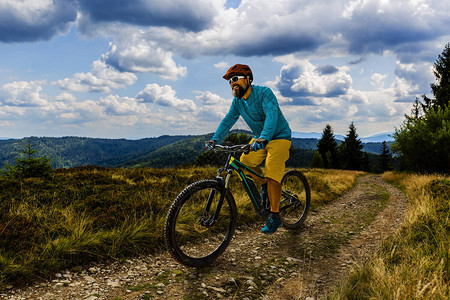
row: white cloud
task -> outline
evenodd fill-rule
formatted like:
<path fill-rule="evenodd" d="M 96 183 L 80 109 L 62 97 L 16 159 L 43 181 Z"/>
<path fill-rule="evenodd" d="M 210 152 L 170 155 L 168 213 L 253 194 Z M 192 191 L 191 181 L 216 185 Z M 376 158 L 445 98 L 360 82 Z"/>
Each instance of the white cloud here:
<path fill-rule="evenodd" d="M 215 67 L 221 70 L 226 70 L 230 65 L 230 64 L 224 61 L 221 61 L 221 62 L 214 64 L 214 68 Z"/>
<path fill-rule="evenodd" d="M 94 100 L 86 100 L 84 101 L 54 101 L 45 107 L 42 108 L 38 114 L 35 114 L 33 118 L 37 119 L 48 120 L 53 124 L 57 123 L 68 124 L 66 123 L 75 124 L 81 124 L 89 122 L 102 120 L 106 118 L 105 108 Z"/>
<path fill-rule="evenodd" d="M 82 123 L 90 121 L 96 121 L 100 119 L 105 119 L 105 109 L 101 106 L 95 101 L 91 100 L 87 100 L 82 102 L 76 102 L 70 105 L 70 109 L 74 114 L 77 119 Z"/>
<path fill-rule="evenodd" d="M 166 45 L 187 57 L 202 55 L 222 55 L 229 54 L 245 56 L 260 55 L 279 55 L 304 50 L 308 51 L 316 49 L 319 45 L 327 39 L 326 34 L 321 28 L 325 22 L 330 22 L 334 15 L 329 15 L 327 19 L 318 19 L 326 6 L 328 11 L 333 10 L 335 4 L 322 1 L 309 2 L 305 1 L 299 2 L 287 1 L 281 2 L 266 0 L 259 0 L 256 6 L 252 1 L 243 0 L 237 9 L 220 9 L 211 26 L 197 33 L 180 31 L 168 28 L 151 28 L 146 31 L 147 39 L 155 41 L 162 45 Z M 298 25 L 299 20 L 302 20 L 302 26 Z"/>
<path fill-rule="evenodd" d="M 279 76 L 275 81 L 266 83 L 274 90 L 285 115 L 294 131 L 305 131 L 323 122 L 323 127 L 327 123 L 335 124 L 339 128 L 345 129 L 352 120 L 357 124 L 365 124 L 364 129 L 370 133 L 372 124 L 372 129 L 384 126 L 398 126 L 402 121 L 404 114 L 409 112 L 410 106 L 418 89 L 417 85 L 401 77 L 396 77 L 390 85 L 386 87 L 387 74 L 373 73 L 370 78 L 370 83 L 377 88 L 374 92 L 352 87 L 353 81 L 349 73 L 349 67 L 335 67 L 331 65 L 315 65 L 305 59 L 298 59 L 292 55 L 288 56 L 276 57 L 276 61 L 284 63 Z M 411 70 L 405 66 L 402 70 Z"/>
<path fill-rule="evenodd" d="M 373 86 L 379 89 L 383 88 L 384 86 L 384 80 L 386 79 L 387 75 L 387 74 L 374 73 L 371 77 L 371 81 L 370 82 L 372 85 Z"/>
<path fill-rule="evenodd" d="M 420 91 L 429 92 L 430 90 L 430 83 L 435 81 L 433 74 L 433 66 L 431 62 L 423 62 L 417 61 L 414 63 L 402 63 L 401 61 L 397 61 L 396 64 L 395 73 L 398 77 L 406 80 L 412 83 L 417 86 Z"/>
<path fill-rule="evenodd" d="M 55 83 L 62 89 L 77 92 L 96 92 L 109 93 L 113 89 L 121 89 L 133 84 L 136 82 L 137 78 L 133 73 L 127 72 L 120 72 L 113 68 L 106 65 L 102 60 L 97 60 L 93 62 L 91 72 L 85 73 L 77 73 L 71 78 L 66 78 L 62 80 L 59 80 Z"/>
<path fill-rule="evenodd" d="M 351 88 L 350 88 L 348 93 L 346 97 L 350 103 L 354 103 L 367 104 L 369 100 L 367 96 L 363 91 L 355 90 Z"/>
<path fill-rule="evenodd" d="M 267 75 L 264 80 L 272 88 L 290 121 L 297 128 L 306 128 L 315 121 L 331 121 L 347 123 L 350 118 L 363 122 L 400 123 L 416 95 L 430 92 L 429 84 L 434 78 L 431 72 L 432 63 L 449 39 L 450 20 L 446 2 L 431 0 L 402 0 L 398 1 L 374 0 L 331 1 L 283 0 L 243 0 L 230 7 L 226 0 L 178 0 L 156 1 L 132 0 L 127 2 L 115 0 L 88 1 L 58 0 L 5 0 L 0 3 L 0 41 L 7 43 L 46 40 L 67 32 L 74 23 L 77 33 L 94 37 L 100 36 L 111 42 L 99 60 L 94 61 L 91 69 L 53 82 L 63 90 L 51 99 L 55 92 L 46 88 L 45 81 L 13 81 L 0 87 L 0 116 L 11 121 L 14 115 L 29 120 L 46 120 L 55 124 L 82 124 L 100 122 L 115 124 L 150 124 L 182 130 L 195 120 L 201 121 L 197 128 L 201 133 L 221 119 L 228 109 L 230 100 L 209 91 L 194 91 L 194 102 L 167 85 L 166 80 L 180 80 L 177 85 L 193 84 L 188 71 L 201 69 L 205 61 L 222 71 L 230 67 L 226 60 L 254 61 L 260 70 L 267 61 L 269 74 L 281 62 L 279 77 Z M 373 63 L 388 51 L 398 61 L 387 69 L 385 59 L 378 67 Z M 134 73 L 153 73 L 164 80 L 144 74 L 141 79 L 151 78 L 152 84 L 129 88 L 135 84 L 142 84 Z M 73 92 L 100 92 L 104 95 L 83 95 L 87 100 L 77 99 Z M 352 61 L 365 71 L 357 75 Z M 11 78 L 17 78 L 18 71 L 11 70 Z M 191 91 L 196 88 L 183 86 L 180 90 Z M 121 96 L 110 94 L 121 88 Z M 48 79 L 55 75 L 42 72 Z"/>
<path fill-rule="evenodd" d="M 42 89 L 42 85 L 45 84 L 45 81 L 17 81 L 5 84 L 0 90 L 0 103 L 11 106 L 21 106 L 25 107 L 42 106 L 46 105 L 47 101 L 44 95 L 41 94 Z"/>
<path fill-rule="evenodd" d="M 67 93 L 63 93 L 56 96 L 55 99 L 46 106 L 41 108 L 38 112 L 29 111 L 28 113 L 33 115 L 34 119 L 48 120 L 53 124 L 70 124 L 80 126 L 89 123 L 96 123 L 106 121 L 110 122 L 111 127 L 119 124 L 126 125 L 132 125 L 139 121 L 139 119 L 145 116 L 151 112 L 144 103 L 140 103 L 136 99 L 128 97 L 121 97 L 117 95 L 110 95 L 103 97 L 96 101 L 90 100 L 79 101 L 72 95 Z"/>
<path fill-rule="evenodd" d="M 156 43 L 151 41 L 147 41 L 140 36 L 140 32 L 136 32 L 130 39 L 126 38 L 116 45 L 110 43 L 110 49 L 103 57 L 106 63 L 113 66 L 117 69 L 126 72 L 149 72 L 157 74 L 164 79 L 176 80 L 179 77 L 184 77 L 187 73 L 187 68 L 182 66 L 178 66 L 173 59 L 171 52 L 165 50 Z"/>
<path fill-rule="evenodd" d="M 105 112 L 110 115 L 137 115 L 144 114 L 149 112 L 145 104 L 136 102 L 136 99 L 127 97 L 120 97 L 117 95 L 111 95 L 100 99 L 99 104 L 105 108 Z"/>
<path fill-rule="evenodd" d="M 145 126 L 150 129 L 158 128 L 162 130 L 162 134 L 174 133 L 177 134 L 190 134 L 199 133 L 203 134 L 205 129 L 210 127 L 205 127 L 205 123 L 199 120 L 196 113 L 189 113 L 169 114 L 165 111 L 155 111 L 145 117 L 142 117 L 139 122 L 140 125 Z M 185 130 L 188 129 L 188 132 Z"/>
<path fill-rule="evenodd" d="M 72 94 L 66 92 L 62 92 L 64 93 L 61 93 L 55 97 L 55 100 L 60 101 L 68 102 L 72 102 L 76 101 L 76 97 Z"/>
<path fill-rule="evenodd" d="M 112 40 L 109 51 L 103 55 L 104 61 L 118 70 L 129 72 L 148 72 L 156 74 L 165 79 L 175 80 L 187 75 L 187 67 L 176 63 L 176 57 L 190 58 L 205 55 L 236 55 L 244 56 L 288 54 L 298 52 L 310 56 L 346 55 L 350 52 L 363 55 L 370 53 L 380 54 L 387 50 L 392 51 L 402 59 L 408 59 L 413 55 L 410 50 L 418 45 L 422 48 L 430 47 L 429 37 L 442 35 L 450 23 L 446 15 L 443 2 L 422 0 L 389 2 L 382 0 L 357 0 L 348 2 L 319 0 L 319 1 L 294 0 L 282 1 L 259 0 L 256 6 L 254 1 L 243 0 L 236 9 L 225 9 L 225 1 L 193 0 L 189 2 L 192 6 L 184 12 L 194 19 L 206 21 L 198 30 L 182 30 L 184 25 L 179 26 L 178 13 L 170 10 L 178 2 L 175 11 L 187 4 L 174 1 L 156 2 L 146 6 L 138 1 L 119 9 L 119 1 L 108 2 L 109 14 L 104 13 L 101 9 L 107 2 L 100 2 L 94 5 L 87 1 L 82 1 L 81 18 L 87 17 L 93 24 L 93 28 Z M 308 91 L 315 90 L 322 94 L 334 89 L 335 93 L 345 93 L 345 89 L 339 90 L 349 78 L 339 78 L 336 87 L 318 85 L 313 82 L 301 82 L 292 89 L 300 91 Z M 156 11 L 165 11 L 164 19 L 147 20 L 140 17 Z M 67 86 L 77 89 L 82 89 L 77 83 L 69 82 Z M 221 62 L 213 65 L 217 68 L 226 68 L 228 64 Z M 106 91 L 105 88 L 92 86 L 92 90 Z M 132 11 L 136 19 L 126 18 Z M 79 26 L 83 26 L 84 22 L 78 22 Z M 205 10 L 210 12 L 204 15 Z"/>
<path fill-rule="evenodd" d="M 345 73 L 345 71 L 339 71 L 335 73 L 331 74 L 320 75 L 316 70 L 312 64 L 308 62 L 304 62 L 299 64 L 302 65 L 303 73 L 297 78 L 293 79 L 293 84 L 290 89 L 295 92 L 303 92 L 307 93 L 311 95 L 326 95 L 330 96 L 335 95 L 345 94 L 352 82 L 352 79 L 349 74 Z"/>
<path fill-rule="evenodd" d="M 2 2 L 5 16 L 13 13 L 25 15 L 19 18 L 24 22 L 35 17 L 40 21 L 45 16 L 54 14 L 61 17 L 50 20 L 56 28 L 61 24 L 68 24 L 68 19 L 78 12 L 77 26 L 80 31 L 91 36 L 98 33 L 114 40 L 114 48 L 108 54 L 108 59 L 112 65 L 134 72 L 154 72 L 164 74 L 159 67 L 171 65 L 168 77 L 173 78 L 185 75 L 185 70 L 171 61 L 173 56 L 224 55 L 228 54 L 245 56 L 264 55 L 281 55 L 295 52 L 316 53 L 329 53 L 338 46 L 341 55 L 348 50 L 359 53 L 379 53 L 390 48 L 400 52 L 409 51 L 411 43 L 429 42 L 430 38 L 445 35 L 450 24 L 446 1 L 414 0 L 387 1 L 383 0 L 357 0 L 345 2 L 337 0 L 320 0 L 316 1 L 298 0 L 275 1 L 271 0 L 242 0 L 236 9 L 227 9 L 226 1 L 201 0 L 133 1 L 104 0 L 96 1 L 80 0 L 76 2 L 68 0 L 53 1 L 47 0 L 34 1 L 30 0 L 18 1 L 6 0 Z M 150 59 L 152 55 L 163 59 L 163 63 L 158 64 Z M 141 34 L 130 34 L 130 27 Z"/>
<path fill-rule="evenodd" d="M 24 0 L 20 1 L 10 0 L 3 0 L 0 4 L 0 8 L 4 11 L 8 11 L 23 19 L 27 18 L 32 19 L 38 19 L 53 9 L 52 4 L 53 1 L 49 0 Z"/>
<path fill-rule="evenodd" d="M 348 43 L 350 51 L 356 53 L 381 53 L 385 50 L 391 49 L 395 49 L 396 52 L 409 51 L 406 46 L 410 43 L 418 43 L 422 41 L 428 41 L 433 38 L 444 34 L 448 34 L 444 28 L 448 28 L 450 20 L 448 17 L 447 5 L 440 1 L 428 1 L 422 0 L 410 1 L 406 0 L 398 1 L 372 0 L 357 0 L 350 1 L 342 12 L 343 22 L 336 24 L 342 33 L 344 38 Z"/>
<path fill-rule="evenodd" d="M 414 99 L 411 99 L 412 95 L 419 96 L 415 93 L 419 93 L 419 89 L 417 85 L 415 85 L 411 84 L 411 82 L 403 78 L 397 77 L 394 81 L 391 86 L 391 91 L 393 92 L 393 96 L 396 102 L 407 102 L 411 103 Z"/>
<path fill-rule="evenodd" d="M 212 128 L 209 130 L 213 131 L 216 128 L 221 120 L 222 120 L 229 108 L 217 107 L 212 108 L 210 107 L 202 107 L 195 112 L 196 120 L 206 122 L 210 122 L 213 124 L 207 127 Z M 208 128 L 206 127 L 204 126 L 204 128 Z"/>
<path fill-rule="evenodd" d="M 227 104 L 230 105 L 232 100 L 223 98 L 222 97 L 209 91 L 193 91 L 198 95 L 194 97 L 201 102 L 204 106 L 205 105 Z"/>
<path fill-rule="evenodd" d="M 282 95 L 286 97 L 296 98 L 307 97 L 334 97 L 346 94 L 352 83 L 352 78 L 347 72 L 347 67 L 342 67 L 338 68 L 333 66 L 317 67 L 307 60 L 301 59 L 299 60 L 292 56 L 275 58 L 278 61 L 287 63 L 281 68 L 280 75 L 277 79 L 276 84 Z"/>
<path fill-rule="evenodd" d="M 145 103 L 154 103 L 163 106 L 173 107 L 174 108 L 181 111 L 195 111 L 197 108 L 196 104 L 190 99 L 180 99 L 176 96 L 176 92 L 168 85 L 160 86 L 157 84 L 148 84 L 142 91 L 137 94 L 136 99 L 141 101 Z"/>
<path fill-rule="evenodd" d="M 219 123 L 224 117 L 229 110 L 232 100 L 231 98 L 227 99 L 220 96 L 209 91 L 193 91 L 198 95 L 194 97 L 204 106 L 199 106 L 197 110 L 194 112 L 197 123 L 204 128 L 208 128 L 212 131 L 217 127 Z M 235 126 L 241 126 L 238 128 L 242 128 L 242 122 L 238 122 Z M 206 125 L 200 125 L 204 122 L 206 122 Z"/>
<path fill-rule="evenodd" d="M 26 107 L 22 107 L 5 105 L 0 105 L 0 115 L 2 118 L 3 119 L 17 119 L 19 116 L 19 118 L 24 115 L 27 109 Z"/>

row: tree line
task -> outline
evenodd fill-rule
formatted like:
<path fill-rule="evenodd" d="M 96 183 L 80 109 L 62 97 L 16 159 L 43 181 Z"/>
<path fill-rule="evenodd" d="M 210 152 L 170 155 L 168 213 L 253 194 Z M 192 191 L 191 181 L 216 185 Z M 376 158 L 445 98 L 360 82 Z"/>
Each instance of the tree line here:
<path fill-rule="evenodd" d="M 305 167 L 362 170 L 370 172 L 381 172 L 392 169 L 393 163 L 393 159 L 386 142 L 382 142 L 382 150 L 380 155 L 369 153 L 362 151 L 363 144 L 356 133 L 356 128 L 352 122 L 349 133 L 343 142 L 339 146 L 334 136 L 332 128 L 328 123 L 325 128 L 322 137 L 317 143 L 318 150 L 301 149 L 292 144 L 290 150 L 290 157 L 286 164 L 287 167 Z M 201 166 L 211 165 L 214 166 L 220 166 L 224 164 L 228 154 L 210 150 L 202 153 L 195 159 L 194 165 Z M 222 143 L 225 145 L 247 144 L 250 140 L 252 136 L 244 132 L 233 132 L 226 136 Z"/>
<path fill-rule="evenodd" d="M 342 143 L 338 144 L 335 138 L 331 124 L 327 124 L 324 129 L 321 137 L 318 142 L 317 147 L 318 148 L 315 152 L 311 163 L 311 167 L 319 168 L 336 169 L 361 170 L 371 172 L 381 173 L 385 171 L 393 169 L 394 164 L 394 160 L 385 140 L 381 143 L 380 155 L 375 155 L 362 151 L 364 145 L 358 137 L 354 123 L 355 122 L 351 122 L 348 132 Z"/>

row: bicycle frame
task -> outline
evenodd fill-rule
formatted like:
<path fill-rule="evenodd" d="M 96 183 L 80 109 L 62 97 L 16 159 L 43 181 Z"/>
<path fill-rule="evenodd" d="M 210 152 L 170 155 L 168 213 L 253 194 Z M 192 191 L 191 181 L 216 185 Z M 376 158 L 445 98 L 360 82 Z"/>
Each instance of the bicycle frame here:
<path fill-rule="evenodd" d="M 245 176 L 244 171 L 245 170 L 258 177 L 264 179 L 265 177 L 257 173 L 230 155 L 228 160 L 226 166 L 236 172 L 240 180 L 252 203 L 256 211 L 259 215 L 259 213 L 263 207 L 260 207 L 261 204 L 264 204 L 260 198 L 259 194 L 255 195 L 250 187 L 249 180 L 247 176 Z M 228 188 L 228 183 L 226 179 L 225 183 L 225 187 Z"/>
<path fill-rule="evenodd" d="M 258 193 L 256 196 L 252 191 L 248 182 L 249 178 L 245 176 L 243 169 L 262 179 L 265 179 L 265 177 L 257 173 L 230 155 L 227 161 L 226 165 L 232 168 L 238 175 L 245 190 L 250 198 L 253 205 L 256 213 L 263 218 L 266 218 L 269 212 L 268 209 L 270 209 L 270 204 L 268 203 L 268 199 L 261 199 Z M 282 197 L 294 199 L 297 197 L 288 191 L 282 190 Z M 297 203 L 292 203 L 279 209 L 281 210 L 285 210 L 293 205 Z M 286 200 L 281 200 L 280 204 L 281 204 Z M 225 187 L 227 188 L 227 179 Z"/>
<path fill-rule="evenodd" d="M 265 179 L 265 176 L 259 174 L 238 160 L 230 153 L 223 168 L 219 168 L 215 178 L 221 183 L 223 189 L 229 189 L 228 185 L 233 171 L 237 174 L 245 190 L 249 197 L 257 215 L 263 218 L 267 217 L 269 208 L 268 199 L 261 199 L 259 195 L 254 193 L 250 187 L 249 178 L 245 176 L 244 171 L 247 171 L 261 179 Z M 212 218 L 206 220 L 202 220 L 201 223 L 206 226 L 212 226 L 217 219 L 224 201 L 225 193 L 222 194 Z M 215 194 L 215 190 L 211 190 L 205 209 L 205 214 L 208 214 Z M 295 198 L 295 196 L 290 194 L 288 191 L 282 191 L 282 195 L 285 197 Z M 222 149 L 234 149 L 240 145 L 232 147 L 222 147 Z M 221 174 L 226 171 L 227 173 L 225 179 Z M 285 206 L 284 209 L 285 209 L 295 204 L 290 204 L 292 205 Z M 244 152 L 241 149 L 240 152 Z"/>
<path fill-rule="evenodd" d="M 264 212 L 264 206 L 267 204 L 264 199 L 259 199 L 259 194 L 255 195 L 250 188 L 249 179 L 245 176 L 244 171 L 245 170 L 249 172 L 262 179 L 266 177 L 257 173 L 248 167 L 243 164 L 238 160 L 230 153 L 227 159 L 224 167 L 219 169 L 217 173 L 216 180 L 220 181 L 223 188 L 228 190 L 228 186 L 233 170 L 237 174 L 246 192 L 250 198 L 251 202 L 254 207 L 256 213 L 262 217 L 265 217 Z M 224 199 L 225 193 L 222 193 L 221 197 L 218 202 L 216 209 L 212 217 L 206 220 L 201 220 L 201 223 L 206 226 L 212 226 L 217 219 L 223 203 Z M 205 213 L 208 214 L 215 194 L 215 190 L 211 190 L 205 209 Z M 225 179 L 221 174 L 226 171 L 227 173 Z"/>

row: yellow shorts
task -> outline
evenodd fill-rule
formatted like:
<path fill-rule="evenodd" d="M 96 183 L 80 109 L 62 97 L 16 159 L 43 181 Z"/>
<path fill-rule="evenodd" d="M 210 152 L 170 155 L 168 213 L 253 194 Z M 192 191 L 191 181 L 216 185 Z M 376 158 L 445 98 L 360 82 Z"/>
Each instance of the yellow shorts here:
<path fill-rule="evenodd" d="M 289 157 L 289 150 L 291 145 L 291 141 L 283 139 L 277 139 L 271 141 L 267 144 L 265 148 L 257 151 L 252 151 L 247 154 L 242 154 L 240 161 L 247 166 L 252 167 L 256 167 L 260 165 L 265 158 L 265 176 L 274 180 L 280 183 L 285 171 L 285 163 Z M 255 140 L 256 139 L 251 139 L 250 144 Z"/>

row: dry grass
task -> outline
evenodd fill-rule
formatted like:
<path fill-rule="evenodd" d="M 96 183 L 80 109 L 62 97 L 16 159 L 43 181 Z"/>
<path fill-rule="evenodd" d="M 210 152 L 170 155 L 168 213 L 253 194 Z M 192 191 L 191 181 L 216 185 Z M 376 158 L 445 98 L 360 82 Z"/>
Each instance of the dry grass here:
<path fill-rule="evenodd" d="M 312 203 L 317 206 L 325 204 L 336 198 L 355 185 L 356 178 L 366 173 L 359 171 L 337 170 L 313 169 L 305 169 L 304 173 L 308 180 L 312 193 Z"/>
<path fill-rule="evenodd" d="M 392 183 L 401 186 L 406 192 L 409 199 L 409 207 L 404 224 L 398 234 L 383 243 L 381 250 L 365 265 L 354 270 L 346 283 L 339 288 L 339 292 L 331 296 L 332 299 L 449 299 L 449 269 L 450 211 L 449 207 L 450 181 L 448 176 L 432 175 L 421 175 L 389 172 L 384 174 L 383 178 Z"/>

